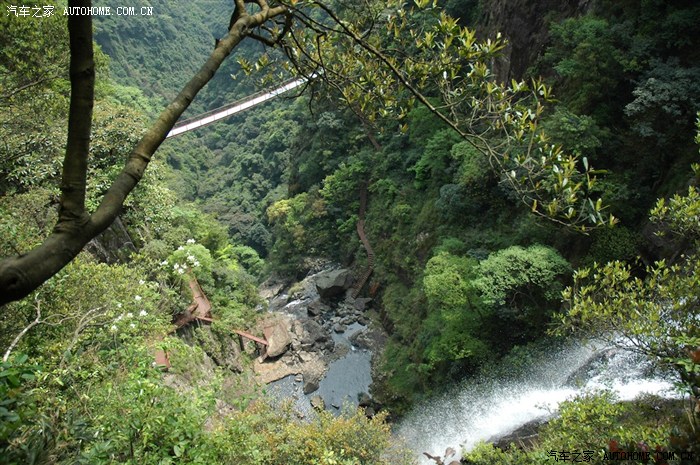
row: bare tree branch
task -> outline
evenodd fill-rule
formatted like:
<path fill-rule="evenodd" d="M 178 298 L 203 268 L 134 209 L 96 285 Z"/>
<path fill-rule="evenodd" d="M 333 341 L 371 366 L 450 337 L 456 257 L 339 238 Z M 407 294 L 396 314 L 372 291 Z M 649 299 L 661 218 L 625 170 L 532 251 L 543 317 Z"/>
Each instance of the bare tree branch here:
<path fill-rule="evenodd" d="M 82 314 L 74 331 L 71 341 L 65 350 L 59 366 L 63 369 L 68 356 L 78 342 L 78 338 L 85 328 L 91 325 L 93 321 L 104 315 L 98 312 L 104 309 L 104 306 L 100 306 L 92 309 Z"/>
<path fill-rule="evenodd" d="M 0 100 L 9 100 L 14 96 L 24 91 L 33 87 L 44 83 L 48 81 L 51 81 L 60 77 L 60 74 L 46 74 L 41 77 L 31 82 L 22 85 L 12 90 L 6 94 L 0 95 Z"/>
<path fill-rule="evenodd" d="M 17 335 L 9 346 L 3 357 L 3 362 L 6 362 L 14 349 L 17 345 L 23 336 L 35 326 L 41 323 L 41 310 L 40 306 L 41 302 L 37 299 L 35 309 L 36 307 L 36 318 L 19 333 Z"/>

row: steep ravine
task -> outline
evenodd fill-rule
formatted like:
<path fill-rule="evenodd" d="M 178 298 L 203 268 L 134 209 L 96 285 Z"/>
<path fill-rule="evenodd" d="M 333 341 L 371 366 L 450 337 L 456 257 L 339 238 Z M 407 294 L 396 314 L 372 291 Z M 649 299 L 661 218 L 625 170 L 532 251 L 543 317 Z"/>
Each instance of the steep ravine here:
<path fill-rule="evenodd" d="M 671 398 L 677 395 L 667 374 L 655 372 L 649 363 L 621 349 L 572 342 L 536 353 L 527 366 L 512 367 L 503 362 L 492 368 L 492 372 L 454 386 L 443 395 L 418 403 L 394 428 L 396 436 L 411 448 L 420 464 L 432 464 L 423 453 L 438 457 L 447 450 L 470 450 L 479 441 L 521 441 L 524 434 L 536 433 L 538 426 L 556 413 L 559 404 L 583 392 L 606 388 L 615 392 L 621 401 L 630 400 L 645 392 Z M 268 320 L 284 326 L 289 337 L 283 341 L 283 352 L 276 357 L 256 362 L 254 367 L 259 380 L 268 385 L 268 391 L 280 401 L 291 400 L 299 418 L 311 416 L 314 408 L 325 409 L 337 414 L 345 407 L 364 406 L 371 415 L 378 406 L 371 397 L 372 362 L 382 350 L 386 335 L 372 325 L 366 313 L 371 300 L 351 298 L 352 281 L 350 271 L 330 267 L 309 275 L 299 283 L 290 284 L 268 280 L 261 288 L 261 294 L 268 303 Z M 450 460 L 460 458 L 458 451 Z"/>

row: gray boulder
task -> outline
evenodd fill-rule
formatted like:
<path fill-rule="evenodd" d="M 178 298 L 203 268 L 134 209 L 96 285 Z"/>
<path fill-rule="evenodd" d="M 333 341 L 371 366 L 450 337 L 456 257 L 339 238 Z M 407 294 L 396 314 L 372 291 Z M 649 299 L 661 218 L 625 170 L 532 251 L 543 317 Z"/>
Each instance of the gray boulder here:
<path fill-rule="evenodd" d="M 314 396 L 310 399 L 310 403 L 313 408 L 317 410 L 325 410 L 325 403 L 322 397 L 318 395 L 315 396 Z"/>
<path fill-rule="evenodd" d="M 301 339 L 302 347 L 307 350 L 312 349 L 316 349 L 320 346 L 325 346 L 325 343 L 330 340 L 330 336 L 324 328 L 319 323 L 310 319 L 303 322 L 302 326 L 304 330 Z"/>
<path fill-rule="evenodd" d="M 353 279 L 351 271 L 347 269 L 341 269 L 337 270 L 333 270 L 320 273 L 315 277 L 315 282 L 316 290 L 322 298 L 331 298 L 339 295 L 351 287 L 353 283 Z"/>
<path fill-rule="evenodd" d="M 505 435 L 493 437 L 487 440 L 487 442 L 491 442 L 496 447 L 504 451 L 509 449 L 511 443 L 515 444 L 519 447 L 525 449 L 531 449 L 538 441 L 540 429 L 547 424 L 548 419 L 535 419 L 521 426 L 515 430 Z"/>
<path fill-rule="evenodd" d="M 272 358 L 277 357 L 285 353 L 292 340 L 290 334 L 282 321 L 278 320 L 264 327 L 264 333 L 268 343 L 267 352 L 267 356 Z"/>
<path fill-rule="evenodd" d="M 372 404 L 372 400 L 371 396 L 367 393 L 366 392 L 362 392 L 358 394 L 358 405 L 361 407 L 367 407 L 371 405 Z"/>
<path fill-rule="evenodd" d="M 319 315 L 323 312 L 328 310 L 328 307 L 319 300 L 315 300 L 308 304 L 307 309 L 307 315 L 314 317 Z"/>
<path fill-rule="evenodd" d="M 268 308 L 270 312 L 274 312 L 278 311 L 287 305 L 290 299 L 287 294 L 280 294 L 270 300 Z"/>
<path fill-rule="evenodd" d="M 280 294 L 284 287 L 286 283 L 279 281 L 277 281 L 273 278 L 268 278 L 265 282 L 260 285 L 259 290 L 259 295 L 264 301 L 269 301 Z"/>
<path fill-rule="evenodd" d="M 308 379 L 310 380 L 306 380 L 303 386 L 303 393 L 305 394 L 309 394 L 319 389 L 319 384 L 318 380 L 312 379 Z"/>
<path fill-rule="evenodd" d="M 361 311 L 361 312 L 366 310 L 368 304 L 372 302 L 373 298 L 356 298 L 354 302 L 354 308 L 359 311 Z"/>
<path fill-rule="evenodd" d="M 344 324 L 338 323 L 333 326 L 333 329 L 335 333 L 343 333 L 345 332 L 347 328 Z"/>

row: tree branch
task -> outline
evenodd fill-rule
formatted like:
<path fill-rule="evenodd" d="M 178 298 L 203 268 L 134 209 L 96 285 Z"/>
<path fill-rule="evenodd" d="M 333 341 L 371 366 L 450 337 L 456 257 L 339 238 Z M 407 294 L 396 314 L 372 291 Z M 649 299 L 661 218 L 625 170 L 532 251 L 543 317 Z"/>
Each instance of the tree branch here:
<path fill-rule="evenodd" d="M 36 305 L 36 318 L 28 325 L 17 335 L 9 346 L 3 357 L 3 362 L 6 362 L 11 354 L 12 351 L 16 346 L 24 335 L 35 326 L 41 323 L 41 316 L 40 301 L 37 300 Z"/>
<path fill-rule="evenodd" d="M 77 343 L 80 335 L 84 329 L 90 325 L 92 321 L 104 315 L 96 312 L 104 309 L 104 305 L 90 310 L 83 314 L 80 318 L 74 331 L 72 339 L 68 346 L 64 351 L 63 356 L 59 365 L 60 369 L 64 367 L 68 357 L 71 355 L 71 352 Z"/>
<path fill-rule="evenodd" d="M 275 34 L 273 30 L 268 28 L 264 28 L 269 34 L 270 32 L 270 37 L 266 37 L 256 33 L 250 32 L 248 34 L 249 37 L 262 43 L 270 47 L 274 47 L 279 44 L 282 40 L 289 32 L 291 28 L 292 24 L 292 15 L 288 10 L 285 15 L 285 20 L 283 28 L 278 34 Z"/>
<path fill-rule="evenodd" d="M 313 2 L 317 5 L 337 23 L 343 30 L 346 35 L 352 38 L 354 42 L 380 60 L 386 66 L 390 69 L 392 73 L 407 90 L 432 113 L 436 116 L 467 141 L 471 142 L 470 135 L 462 131 L 453 121 L 448 118 L 431 104 L 428 100 L 400 71 L 397 66 L 390 61 L 382 52 L 370 44 L 352 30 L 329 8 L 321 2 Z"/>
<path fill-rule="evenodd" d="M 30 88 L 58 78 L 61 75 L 57 74 L 47 74 L 33 81 L 19 86 L 6 94 L 0 96 L 0 100 L 9 100 L 14 96 Z"/>

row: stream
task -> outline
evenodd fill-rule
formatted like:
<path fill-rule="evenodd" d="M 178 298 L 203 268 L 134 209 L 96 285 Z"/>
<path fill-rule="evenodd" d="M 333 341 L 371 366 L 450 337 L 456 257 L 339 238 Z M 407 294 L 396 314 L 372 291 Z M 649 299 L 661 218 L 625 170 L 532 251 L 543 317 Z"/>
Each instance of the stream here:
<path fill-rule="evenodd" d="M 291 372 L 268 383 L 266 390 L 278 401 L 292 401 L 294 409 L 300 417 L 307 417 L 313 413 L 312 404 L 323 404 L 325 409 L 337 415 L 347 408 L 354 409 L 362 402 L 369 406 L 373 350 L 374 344 L 372 339 L 375 332 L 367 327 L 368 320 L 364 314 L 367 304 L 371 299 L 353 299 L 349 294 L 349 270 L 329 268 L 309 275 L 299 283 L 272 286 L 273 290 L 268 296 L 268 314 L 286 319 L 291 338 L 290 345 L 281 358 L 268 361 L 264 364 L 276 363 L 284 368 L 280 373 Z M 325 299 L 319 293 L 319 288 L 325 295 Z"/>
<path fill-rule="evenodd" d="M 352 323 L 343 334 L 333 333 L 332 337 L 335 344 L 335 352 L 342 354 L 328 364 L 328 369 L 324 377 L 320 380 L 318 389 L 308 394 L 303 394 L 302 383 L 302 377 L 291 375 L 269 384 L 267 390 L 275 398 L 279 400 L 292 400 L 294 409 L 306 417 L 312 413 L 311 399 L 319 395 L 327 409 L 335 414 L 341 413 L 344 408 L 356 408 L 359 403 L 359 394 L 368 393 L 372 382 L 371 373 L 371 351 L 358 347 L 351 342 L 351 337 L 367 329 L 359 323 Z"/>

